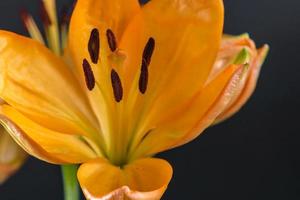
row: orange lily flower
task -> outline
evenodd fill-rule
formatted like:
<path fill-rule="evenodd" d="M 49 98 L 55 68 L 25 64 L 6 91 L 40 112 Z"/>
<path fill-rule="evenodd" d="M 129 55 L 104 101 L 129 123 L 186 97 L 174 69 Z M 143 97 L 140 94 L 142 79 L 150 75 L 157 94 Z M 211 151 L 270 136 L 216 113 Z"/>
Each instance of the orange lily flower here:
<path fill-rule="evenodd" d="M 226 118 L 239 109 L 252 92 L 258 75 L 258 70 L 266 52 L 267 46 L 258 52 L 249 38 L 240 39 L 227 37 L 221 43 L 223 27 L 223 0 L 152 0 L 142 7 L 136 0 L 78 0 L 71 21 L 67 45 L 63 57 L 60 57 L 59 38 L 57 32 L 57 21 L 52 11 L 46 18 L 48 22 L 49 45 L 54 52 L 49 51 L 44 45 L 39 33 L 31 22 L 31 32 L 39 42 L 5 31 L 0 31 L 0 96 L 6 103 L 0 107 L 0 120 L 16 142 L 30 154 L 42 160 L 56 164 L 81 164 L 78 173 L 79 182 L 87 199 L 96 200 L 114 199 L 157 200 L 161 198 L 172 176 L 172 168 L 168 162 L 161 159 L 152 158 L 155 154 L 184 144 L 195 138 L 210 125 Z M 44 0 L 47 9 L 55 8 L 54 0 Z"/>

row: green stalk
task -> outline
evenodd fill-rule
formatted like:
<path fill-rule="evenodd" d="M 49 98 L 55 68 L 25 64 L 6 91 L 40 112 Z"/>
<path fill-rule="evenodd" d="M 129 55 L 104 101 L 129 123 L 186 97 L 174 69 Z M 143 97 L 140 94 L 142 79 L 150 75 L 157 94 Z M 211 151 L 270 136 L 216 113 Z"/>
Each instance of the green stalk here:
<path fill-rule="evenodd" d="M 63 180 L 64 192 L 64 199 L 67 200 L 80 200 L 80 194 L 79 187 L 77 179 L 77 171 L 78 167 L 75 165 L 62 165 L 61 167 Z"/>

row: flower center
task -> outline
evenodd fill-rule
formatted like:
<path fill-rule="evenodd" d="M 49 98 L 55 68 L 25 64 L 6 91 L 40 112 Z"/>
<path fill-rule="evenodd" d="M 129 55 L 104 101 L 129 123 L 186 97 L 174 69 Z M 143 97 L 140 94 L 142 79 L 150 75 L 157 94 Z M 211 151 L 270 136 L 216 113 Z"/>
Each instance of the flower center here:
<path fill-rule="evenodd" d="M 105 153 L 110 161 L 115 165 L 122 166 L 126 164 L 130 159 L 127 150 L 131 149 L 132 141 L 135 137 L 136 131 L 131 131 L 133 135 L 131 135 L 127 138 L 122 136 L 122 128 L 125 123 L 123 116 L 123 112 L 125 103 L 121 103 L 124 93 L 123 89 L 122 80 L 117 70 L 111 67 L 110 76 L 110 81 L 112 92 L 116 106 L 114 106 L 115 110 L 113 114 L 115 118 L 110 119 L 115 121 L 113 121 L 110 126 L 115 126 L 108 130 L 114 133 L 104 134 L 111 138 L 106 138 L 108 148 Z M 94 28 L 91 32 L 87 48 L 91 62 L 90 64 L 86 57 L 83 59 L 82 66 L 85 78 L 86 86 L 90 92 L 96 87 L 100 87 L 95 77 L 91 63 L 97 65 L 100 59 L 100 53 L 101 49 L 100 44 L 100 34 L 98 29 Z M 155 42 L 154 38 L 150 37 L 147 42 L 144 48 L 141 60 L 141 65 L 139 74 L 137 74 L 138 78 L 138 85 L 137 92 L 144 94 L 146 93 L 148 85 L 149 71 L 149 67 L 154 50 L 155 46 Z M 105 34 L 107 41 L 108 47 L 112 54 L 109 55 L 113 56 L 119 56 L 117 51 L 119 51 L 117 41 L 115 35 L 111 29 L 107 29 Z M 149 135 L 145 133 L 145 136 L 140 139 L 139 144 Z M 114 104 L 108 101 L 108 105 L 112 105 Z M 101 59 L 104 63 L 106 59 Z M 112 63 L 106 63 L 110 65 Z"/>

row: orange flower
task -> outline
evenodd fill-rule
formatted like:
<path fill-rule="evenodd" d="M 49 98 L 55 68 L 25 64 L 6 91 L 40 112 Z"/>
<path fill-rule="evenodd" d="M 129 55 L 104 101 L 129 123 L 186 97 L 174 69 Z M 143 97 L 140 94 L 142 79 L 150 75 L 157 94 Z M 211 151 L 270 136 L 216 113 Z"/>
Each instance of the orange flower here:
<path fill-rule="evenodd" d="M 172 168 L 169 163 L 163 160 L 151 157 L 160 152 L 179 146 L 192 140 L 210 125 L 226 118 L 238 109 L 250 95 L 258 74 L 257 70 L 267 47 L 257 52 L 250 39 L 224 38 L 220 49 L 223 26 L 223 0 L 153 0 L 141 7 L 136 0 L 78 0 L 71 21 L 67 45 L 62 58 L 60 48 L 54 0 L 43 0 L 48 13 L 44 20 L 47 27 L 48 43 L 54 53 L 46 49 L 34 23 L 28 23 L 29 31 L 39 42 L 5 31 L 0 31 L 0 96 L 6 103 L 2 105 L 0 119 L 16 142 L 30 154 L 47 162 L 58 164 L 81 164 L 78 173 L 79 182 L 87 199 L 96 200 L 112 199 L 157 200 L 161 198 L 172 176 Z"/>

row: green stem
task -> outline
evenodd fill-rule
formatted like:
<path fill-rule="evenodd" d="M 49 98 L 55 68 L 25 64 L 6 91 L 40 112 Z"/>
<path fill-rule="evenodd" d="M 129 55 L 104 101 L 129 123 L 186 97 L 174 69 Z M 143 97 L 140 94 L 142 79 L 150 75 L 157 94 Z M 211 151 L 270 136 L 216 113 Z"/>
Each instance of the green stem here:
<path fill-rule="evenodd" d="M 77 171 L 78 167 L 75 165 L 62 165 L 61 167 L 63 179 L 64 193 L 64 199 L 67 200 L 80 200 L 80 194 L 79 187 L 77 179 Z"/>

